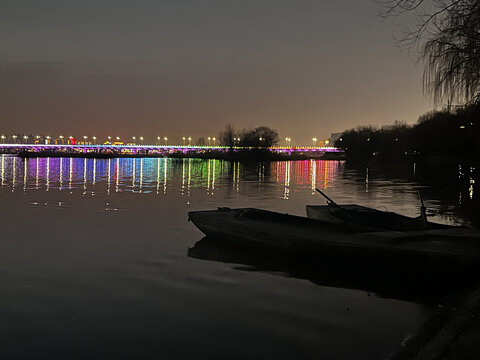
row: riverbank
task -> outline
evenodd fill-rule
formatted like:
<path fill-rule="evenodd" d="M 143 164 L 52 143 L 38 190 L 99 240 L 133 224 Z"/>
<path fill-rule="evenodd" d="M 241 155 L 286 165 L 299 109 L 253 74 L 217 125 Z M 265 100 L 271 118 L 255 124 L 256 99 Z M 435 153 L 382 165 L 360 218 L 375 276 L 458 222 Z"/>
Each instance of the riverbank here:
<path fill-rule="evenodd" d="M 477 359 L 480 357 L 480 348 L 477 343 L 480 338 L 480 283 L 475 288 L 466 294 L 456 294 L 450 298 L 445 299 L 443 303 L 438 306 L 435 314 L 412 336 L 407 341 L 403 343 L 401 348 L 388 359 L 391 360 L 451 360 L 456 359 L 460 360 Z"/>

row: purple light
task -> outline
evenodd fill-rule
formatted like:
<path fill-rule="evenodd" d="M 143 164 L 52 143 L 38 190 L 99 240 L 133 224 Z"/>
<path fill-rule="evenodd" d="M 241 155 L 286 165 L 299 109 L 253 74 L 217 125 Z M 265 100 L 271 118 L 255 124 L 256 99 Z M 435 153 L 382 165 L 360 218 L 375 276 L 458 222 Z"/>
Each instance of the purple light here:
<path fill-rule="evenodd" d="M 86 152 L 89 150 L 126 150 L 135 153 L 142 150 L 170 151 L 172 150 L 186 152 L 193 151 L 210 150 L 225 151 L 231 148 L 224 146 L 187 146 L 165 145 L 99 145 L 66 145 L 44 144 L 0 144 L 0 149 L 7 149 L 32 150 L 36 152 L 48 150 L 62 150 L 64 151 L 71 150 L 79 152 Z M 267 150 L 275 152 L 320 152 L 344 152 L 343 150 L 332 147 L 272 147 Z M 242 148 L 236 147 L 235 150 L 239 150 Z"/>

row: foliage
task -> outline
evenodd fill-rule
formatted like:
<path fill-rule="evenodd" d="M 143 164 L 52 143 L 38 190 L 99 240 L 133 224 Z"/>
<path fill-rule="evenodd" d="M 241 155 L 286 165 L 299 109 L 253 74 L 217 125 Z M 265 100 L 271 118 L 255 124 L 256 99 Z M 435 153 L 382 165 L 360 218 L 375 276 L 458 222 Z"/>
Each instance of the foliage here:
<path fill-rule="evenodd" d="M 424 91 L 432 96 L 436 104 L 445 103 L 449 105 L 457 103 L 462 104 L 480 103 L 480 1 L 476 0 L 374 0 L 383 8 L 382 17 L 396 17 L 413 12 L 416 16 L 417 22 L 413 29 L 406 30 L 401 40 L 409 46 L 418 48 L 420 57 L 424 64 Z"/>
<path fill-rule="evenodd" d="M 240 136 L 240 146 L 246 147 L 261 148 L 267 148 L 276 145 L 279 141 L 279 137 L 277 131 L 268 127 L 261 126 L 251 130 L 243 130 Z"/>
<path fill-rule="evenodd" d="M 416 124 L 412 126 L 398 122 L 391 126 L 385 126 L 379 129 L 371 126 L 359 127 L 345 131 L 335 143 L 336 146 L 345 150 L 349 158 L 368 158 L 372 156 L 401 157 L 413 155 L 440 155 L 479 158 L 480 154 L 480 120 L 480 105 L 471 105 L 452 111 L 446 110 L 431 112 L 421 116 Z"/>
<path fill-rule="evenodd" d="M 204 137 L 199 137 L 201 138 L 198 138 L 196 142 L 196 146 L 206 146 L 206 141 Z"/>
<path fill-rule="evenodd" d="M 276 145 L 279 141 L 279 136 L 277 130 L 265 126 L 261 126 L 254 129 L 238 131 L 230 124 L 227 124 L 224 130 L 220 133 L 219 137 L 221 145 L 231 147 L 238 146 L 248 148 L 258 148 L 265 149 Z"/>
<path fill-rule="evenodd" d="M 219 137 L 219 139 L 220 145 L 224 146 L 233 147 L 235 146 L 235 136 L 236 138 L 235 130 L 232 124 L 227 124 L 224 130 L 220 132 Z"/>

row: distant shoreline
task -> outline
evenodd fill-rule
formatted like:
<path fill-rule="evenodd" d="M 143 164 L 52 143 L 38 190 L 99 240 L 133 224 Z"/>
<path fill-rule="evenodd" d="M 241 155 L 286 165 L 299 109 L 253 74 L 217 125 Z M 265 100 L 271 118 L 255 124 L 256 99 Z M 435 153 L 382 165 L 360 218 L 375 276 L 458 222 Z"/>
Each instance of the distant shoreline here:
<path fill-rule="evenodd" d="M 321 155 L 315 154 L 316 155 L 297 153 L 292 154 L 278 153 L 273 153 L 265 151 L 249 151 L 227 152 L 212 151 L 201 153 L 185 153 L 179 152 L 167 154 L 155 153 L 136 153 L 138 154 L 88 152 L 84 153 L 72 152 L 71 153 L 54 151 L 23 151 L 10 154 L 23 158 L 66 158 L 91 158 L 100 159 L 123 158 L 187 158 L 210 159 L 214 159 L 230 161 L 277 161 L 300 160 L 308 160 L 312 159 L 321 160 L 345 160 L 345 153 L 325 153 Z"/>

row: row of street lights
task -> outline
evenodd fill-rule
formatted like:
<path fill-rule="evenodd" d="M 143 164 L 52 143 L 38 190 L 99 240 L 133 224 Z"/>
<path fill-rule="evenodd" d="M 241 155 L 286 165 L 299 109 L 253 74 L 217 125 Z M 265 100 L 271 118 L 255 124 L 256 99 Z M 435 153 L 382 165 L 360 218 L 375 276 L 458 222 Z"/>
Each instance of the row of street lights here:
<path fill-rule="evenodd" d="M 37 143 L 44 140 L 47 145 L 52 141 L 71 144 L 73 142 L 78 142 L 78 139 L 72 136 L 66 137 L 62 135 L 59 135 L 58 138 L 53 138 L 49 135 L 45 136 L 36 135 L 34 138 L 34 142 Z M 20 136 L 14 134 L 10 137 L 3 135 L 0 136 L 1 143 L 6 143 L 9 139 L 13 140 L 13 143 L 18 143 L 18 141 L 22 141 L 26 144 L 32 138 L 26 135 Z M 119 136 L 113 137 L 107 135 L 105 143 L 110 143 L 110 144 L 123 142 Z M 133 144 L 137 144 L 137 138 L 142 146 L 144 144 L 144 136 L 137 137 L 133 135 L 132 140 Z M 182 137 L 184 147 L 186 144 L 187 139 L 190 147 L 192 142 L 192 137 L 186 137 Z M 89 142 L 89 136 L 86 135 L 79 139 L 83 139 L 83 143 L 86 144 Z M 90 137 L 91 143 L 95 145 L 97 144 L 97 136 Z M 212 140 L 215 147 L 216 142 L 216 138 L 208 137 L 209 145 L 210 147 Z M 156 144 L 157 146 L 161 145 L 162 139 L 159 135 L 156 139 Z M 163 139 L 164 145 L 168 145 L 168 137 L 164 136 Z"/>
<path fill-rule="evenodd" d="M 216 139 L 217 138 L 213 137 L 214 138 L 208 137 L 208 146 L 211 146 L 211 142 L 213 139 L 213 146 L 215 146 Z"/>
<path fill-rule="evenodd" d="M 289 137 L 286 137 L 285 140 L 285 145 L 286 147 L 290 147 L 291 145 L 291 140 L 293 140 Z M 319 140 L 315 137 L 312 138 L 312 143 L 315 148 L 318 144 L 318 142 Z M 329 144 L 329 140 L 326 140 L 322 142 L 324 145 L 328 145 Z M 322 143 L 321 139 L 320 142 L 321 143 Z"/>
<path fill-rule="evenodd" d="M 327 146 L 329 144 L 329 140 L 323 140 L 325 141 L 320 140 L 320 144 L 322 144 L 322 146 Z M 317 142 L 318 139 L 315 137 L 313 138 L 312 139 L 313 145 L 314 147 L 318 145 Z"/>
<path fill-rule="evenodd" d="M 70 144 L 74 141 L 78 141 L 72 136 L 65 138 L 62 134 L 56 139 L 54 139 L 55 143 L 60 142 L 64 143 L 66 141 Z M 119 136 L 113 137 L 108 135 L 105 143 L 113 144 L 114 142 L 121 143 L 121 139 Z M 50 143 L 52 139 L 49 135 L 45 136 L 35 135 L 35 143 L 40 142 L 40 139 L 44 139 L 46 143 Z M 156 145 L 160 147 L 162 140 L 165 146 L 168 145 L 168 137 L 164 137 L 162 138 L 159 135 L 156 139 Z M 183 146 L 192 146 L 192 137 L 188 137 L 182 136 Z M 17 143 L 18 139 L 23 139 L 24 144 L 29 140 L 29 136 L 25 135 L 22 138 L 17 135 L 12 135 L 13 142 Z M 137 144 L 137 138 L 142 146 L 144 144 L 144 136 L 137 137 L 133 135 L 132 140 L 133 144 Z M 208 137 L 208 146 L 216 146 L 216 137 Z M 285 146 L 290 148 L 292 139 L 286 136 L 285 141 Z M 91 136 L 91 141 L 95 146 L 97 143 L 97 136 Z M 234 144 L 240 144 L 240 137 L 233 137 Z M 6 142 L 8 137 L 2 134 L 0 137 L 2 143 Z M 83 136 L 83 144 L 88 144 L 89 136 Z M 313 146 L 317 146 L 318 139 L 315 136 L 312 140 Z M 328 145 L 330 141 L 326 140 L 322 143 Z M 264 141 L 264 138 L 260 137 L 260 142 Z"/>

